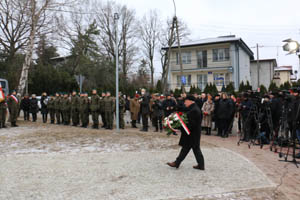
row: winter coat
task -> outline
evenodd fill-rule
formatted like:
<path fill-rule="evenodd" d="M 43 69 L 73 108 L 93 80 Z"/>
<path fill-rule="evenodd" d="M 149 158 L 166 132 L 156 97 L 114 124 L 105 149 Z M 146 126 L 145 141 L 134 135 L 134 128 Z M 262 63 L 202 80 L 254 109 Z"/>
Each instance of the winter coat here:
<path fill-rule="evenodd" d="M 135 99 L 131 99 L 130 102 L 130 108 L 131 116 L 131 120 L 137 120 L 138 118 L 138 114 L 140 110 L 140 105 L 137 98 L 133 98 Z"/>
<path fill-rule="evenodd" d="M 140 110 L 141 114 L 146 115 L 150 114 L 150 102 L 149 97 L 145 95 L 145 96 L 142 97 L 142 100 L 140 104 Z"/>
<path fill-rule="evenodd" d="M 47 114 L 48 112 L 47 103 L 48 105 L 48 97 L 46 96 L 42 96 L 41 99 L 41 113 L 43 114 Z"/>
<path fill-rule="evenodd" d="M 179 143 L 180 146 L 189 148 L 190 147 L 195 147 L 200 146 L 201 128 L 201 112 L 198 106 L 194 103 L 187 108 L 187 113 L 186 111 L 188 121 L 187 126 L 190 131 L 190 135 L 187 134 L 183 128 L 181 128 L 181 135 Z"/>
<path fill-rule="evenodd" d="M 168 116 L 175 111 L 176 107 L 176 102 L 172 99 L 167 99 L 163 101 L 163 105 L 164 113 L 165 117 L 169 117 Z"/>
<path fill-rule="evenodd" d="M 217 116 L 218 114 L 218 119 L 223 120 L 221 119 L 226 120 L 230 120 L 232 118 L 232 114 L 234 111 L 233 105 L 234 106 L 230 100 L 228 99 L 221 99 L 219 103 L 218 111 Z"/>
<path fill-rule="evenodd" d="M 39 109 L 38 104 L 38 100 L 36 98 L 32 98 L 31 100 L 30 98 L 30 113 L 38 113 Z"/>
<path fill-rule="evenodd" d="M 25 111 L 29 111 L 30 109 L 30 99 L 29 98 L 25 98 L 21 100 L 21 104 L 20 105 L 22 110 Z"/>
<path fill-rule="evenodd" d="M 207 101 L 203 104 L 202 109 L 203 114 L 202 123 L 202 127 L 207 127 L 211 128 L 212 124 L 212 116 L 214 109 L 214 105 L 213 101 Z"/>
<path fill-rule="evenodd" d="M 152 103 L 152 107 L 153 117 L 162 118 L 163 116 L 163 109 L 162 102 L 159 100 L 155 100 L 153 104 Z"/>

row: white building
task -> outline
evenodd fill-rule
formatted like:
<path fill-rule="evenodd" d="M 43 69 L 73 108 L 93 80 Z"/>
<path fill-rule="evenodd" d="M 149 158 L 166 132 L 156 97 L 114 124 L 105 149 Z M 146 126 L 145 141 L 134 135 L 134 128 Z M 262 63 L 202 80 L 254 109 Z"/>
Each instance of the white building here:
<path fill-rule="evenodd" d="M 274 81 L 278 87 L 286 82 L 292 83 L 290 82 L 295 81 L 297 79 L 295 75 L 293 75 L 293 70 L 292 66 L 282 66 L 275 68 L 274 77 Z"/>
<path fill-rule="evenodd" d="M 249 81 L 251 85 L 250 66 L 250 61 L 254 58 L 251 50 L 242 39 L 234 36 L 220 36 L 222 37 L 203 39 L 198 41 L 190 42 L 181 45 L 183 69 L 183 75 L 185 76 L 186 82 L 185 88 L 187 92 L 193 84 L 203 90 L 208 83 L 215 83 L 219 91 L 223 86 L 233 82 L 236 90 L 239 88 L 239 83 Z M 181 76 L 178 52 L 178 48 L 175 44 L 171 49 L 169 73 L 168 81 L 170 89 L 175 90 L 176 88 L 180 88 L 181 82 Z M 168 47 L 165 47 L 164 50 L 168 50 Z"/>
<path fill-rule="evenodd" d="M 260 67 L 258 69 L 257 64 L 257 60 L 254 60 L 250 61 L 250 67 L 251 79 L 252 89 L 255 90 L 262 85 L 263 85 L 267 88 L 269 88 L 269 86 L 273 80 L 274 74 L 274 70 L 277 66 L 277 62 L 276 59 L 263 59 L 259 60 L 259 62 Z"/>

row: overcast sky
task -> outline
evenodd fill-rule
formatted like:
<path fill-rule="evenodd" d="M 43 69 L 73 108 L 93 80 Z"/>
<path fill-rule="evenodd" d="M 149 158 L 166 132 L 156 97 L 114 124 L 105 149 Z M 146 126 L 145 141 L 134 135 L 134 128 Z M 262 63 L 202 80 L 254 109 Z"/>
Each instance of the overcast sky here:
<path fill-rule="evenodd" d="M 299 61 L 296 55 L 286 55 L 287 53 L 282 51 L 282 40 L 290 38 L 300 41 L 300 0 L 175 0 L 177 9 L 177 16 L 182 19 L 188 26 L 191 32 L 190 40 L 195 40 L 210 37 L 233 34 L 243 39 L 249 47 L 255 47 L 257 43 L 262 46 L 259 50 L 260 52 L 260 59 L 272 58 L 276 58 L 278 65 L 292 65 L 295 71 L 299 69 Z M 162 19 L 170 18 L 174 15 L 173 0 L 116 0 L 116 2 L 128 5 L 128 7 L 135 9 L 138 17 L 141 17 L 151 9 L 155 9 L 159 11 Z M 156 77 L 161 70 L 158 62 L 156 62 Z M 254 53 L 256 58 L 256 48 L 251 48 Z M 155 60 L 159 60 L 158 56 Z"/>

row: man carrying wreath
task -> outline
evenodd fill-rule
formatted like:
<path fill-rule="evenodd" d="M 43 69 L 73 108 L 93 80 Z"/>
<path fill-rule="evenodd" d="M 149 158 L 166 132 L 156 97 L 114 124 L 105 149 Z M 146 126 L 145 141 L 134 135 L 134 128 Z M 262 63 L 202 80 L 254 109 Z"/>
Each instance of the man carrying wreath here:
<path fill-rule="evenodd" d="M 176 160 L 176 161 L 167 163 L 170 167 L 174 167 L 179 168 L 179 167 L 181 163 L 185 158 L 188 154 L 191 149 L 192 149 L 198 164 L 198 165 L 192 167 L 195 169 L 203 170 L 205 169 L 204 164 L 204 158 L 200 148 L 201 128 L 201 112 L 199 108 L 195 103 L 195 97 L 191 95 L 188 95 L 184 101 L 184 103 L 186 107 L 186 112 L 188 121 L 187 126 L 190 131 L 190 132 L 189 136 L 183 128 L 181 128 L 181 139 L 180 137 L 179 145 L 183 147 L 182 148 L 179 155 Z"/>

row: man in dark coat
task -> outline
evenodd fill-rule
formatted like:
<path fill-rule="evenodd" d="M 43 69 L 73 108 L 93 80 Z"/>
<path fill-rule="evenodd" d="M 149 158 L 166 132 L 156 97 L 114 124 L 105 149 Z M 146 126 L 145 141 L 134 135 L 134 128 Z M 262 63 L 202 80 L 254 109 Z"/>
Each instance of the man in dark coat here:
<path fill-rule="evenodd" d="M 140 112 L 142 116 L 142 120 L 143 126 L 141 130 L 142 131 L 147 132 L 148 130 L 148 117 L 150 114 L 150 104 L 149 106 L 150 101 L 150 97 L 146 94 L 146 90 L 144 89 L 142 89 L 141 94 L 142 92 L 142 97 L 140 101 Z"/>
<path fill-rule="evenodd" d="M 161 133 L 162 131 L 162 126 L 163 110 L 162 103 L 160 99 L 160 95 L 158 94 L 155 95 L 155 100 L 152 106 L 153 116 L 153 121 L 156 129 L 155 132 L 158 132 L 159 128 Z"/>
<path fill-rule="evenodd" d="M 36 122 L 37 118 L 37 114 L 39 110 L 38 103 L 38 101 L 35 94 L 32 94 L 32 98 L 30 100 L 30 112 L 32 115 L 32 121 L 35 122 Z"/>
<path fill-rule="evenodd" d="M 48 102 L 48 98 L 47 93 L 44 92 L 42 95 L 41 100 L 41 111 L 43 122 L 44 123 L 46 123 L 47 122 L 48 110 L 47 106 Z"/>
<path fill-rule="evenodd" d="M 164 116 L 167 117 L 175 111 L 176 106 L 176 102 L 172 99 L 170 94 L 167 94 L 166 96 L 166 100 L 163 101 Z"/>
<path fill-rule="evenodd" d="M 19 111 L 19 101 L 17 97 L 16 98 L 16 93 L 14 90 L 11 95 L 8 98 L 7 102 L 10 115 L 10 120 L 12 128 L 13 127 L 17 127 L 19 125 L 16 125 L 17 120 Z"/>
<path fill-rule="evenodd" d="M 193 96 L 187 96 L 184 103 L 187 109 L 187 113 L 186 111 L 188 121 L 187 126 L 190 131 L 190 135 L 188 135 L 182 127 L 181 132 L 181 136 L 179 144 L 182 148 L 180 153 L 175 162 L 170 163 L 166 163 L 171 167 L 175 167 L 178 168 L 189 152 L 192 149 L 198 164 L 198 165 L 192 167 L 195 169 L 203 170 L 205 169 L 204 162 L 204 158 L 200 148 L 201 130 L 201 111 L 195 102 L 195 97 Z"/>
<path fill-rule="evenodd" d="M 21 102 L 20 106 L 23 111 L 24 115 L 24 119 L 25 121 L 29 121 L 29 117 L 30 105 L 30 101 L 29 96 L 27 93 L 21 101 Z"/>
<path fill-rule="evenodd" d="M 218 112 L 217 114 L 219 119 L 220 119 L 219 124 L 218 131 L 218 135 L 221 135 L 221 137 L 228 137 L 228 130 L 231 120 L 232 114 L 234 111 L 234 106 L 231 100 L 229 100 L 227 94 L 223 93 L 222 96 L 222 98 L 219 103 Z"/>

